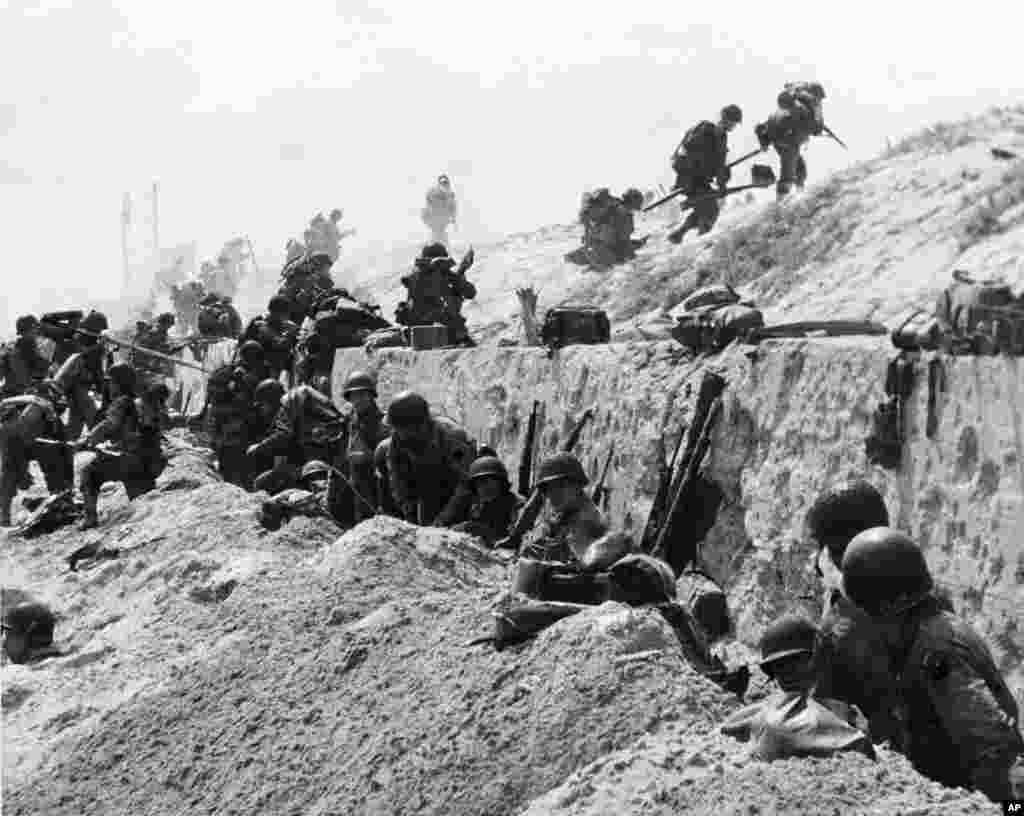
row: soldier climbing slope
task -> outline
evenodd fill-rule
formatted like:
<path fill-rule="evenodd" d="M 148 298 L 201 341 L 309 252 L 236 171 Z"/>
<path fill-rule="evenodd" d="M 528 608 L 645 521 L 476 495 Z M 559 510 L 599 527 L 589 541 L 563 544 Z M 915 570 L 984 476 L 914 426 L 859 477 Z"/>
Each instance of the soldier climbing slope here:
<path fill-rule="evenodd" d="M 586 264 L 598 269 L 625 262 L 635 256 L 635 252 L 647 239 L 633 239 L 632 234 L 635 228 L 634 213 L 643 206 L 643 194 L 635 188 L 628 188 L 620 198 L 611 195 L 607 188 L 602 188 L 584 195 L 579 215 L 584 231 L 583 246 L 565 256 L 568 261 L 579 264 Z"/>
<path fill-rule="evenodd" d="M 425 205 L 421 212 L 422 221 L 431 229 L 431 242 L 441 244 L 447 248 L 448 244 L 447 230 L 449 226 L 455 226 L 457 213 L 456 199 L 448 176 L 443 174 L 438 177 L 437 184 L 427 191 Z"/>
<path fill-rule="evenodd" d="M 476 444 L 467 431 L 448 418 L 432 416 L 427 401 L 417 393 L 407 391 L 396 395 L 388 407 L 386 415 L 393 434 L 378 445 L 375 455 L 385 511 L 416 524 L 444 527 L 450 525 L 469 495 L 468 472 L 476 453 Z"/>
<path fill-rule="evenodd" d="M 675 188 L 682 190 L 687 198 L 696 198 L 695 202 L 683 202 L 683 206 L 692 206 L 691 211 L 681 226 L 669 233 L 668 241 L 679 244 L 689 230 L 696 228 L 699 235 L 704 235 L 712 229 L 720 213 L 719 199 L 713 195 L 712 183 L 717 184 L 719 191 L 724 190 L 731 176 L 727 163 L 728 145 L 728 135 L 742 120 L 742 111 L 737 105 L 731 104 L 722 109 L 717 123 L 705 120 L 698 123 L 687 132 L 672 157 L 672 167 L 676 175 Z"/>
<path fill-rule="evenodd" d="M 1024 741 L 1019 730 L 1019 709 L 986 644 L 968 624 L 943 607 L 934 590 L 934 583 L 922 551 L 906 534 L 884 526 L 863 531 L 849 543 L 842 560 L 843 583 L 848 598 L 883 626 L 893 660 L 891 679 L 899 691 L 906 724 L 905 753 L 918 771 L 945 785 L 980 790 L 995 801 L 1024 797 Z"/>
<path fill-rule="evenodd" d="M 578 562 L 583 557 L 591 543 L 608 533 L 609 525 L 601 512 L 583 488 L 589 481 L 578 458 L 569 453 L 559 453 L 547 459 L 541 464 L 535 486 L 541 491 L 549 509 L 549 515 L 542 523 L 536 537 L 521 548 L 521 555 L 543 561 Z"/>
<path fill-rule="evenodd" d="M 779 156 L 780 166 L 779 180 L 776 187 L 778 200 L 782 200 L 795 185 L 798 191 L 803 191 L 807 176 L 806 163 L 801 151 L 812 135 L 821 135 L 825 130 L 822 109 L 825 91 L 818 82 L 806 83 L 788 83 L 778 97 L 778 108 L 768 119 L 755 127 L 755 133 L 763 150 L 773 146 Z"/>

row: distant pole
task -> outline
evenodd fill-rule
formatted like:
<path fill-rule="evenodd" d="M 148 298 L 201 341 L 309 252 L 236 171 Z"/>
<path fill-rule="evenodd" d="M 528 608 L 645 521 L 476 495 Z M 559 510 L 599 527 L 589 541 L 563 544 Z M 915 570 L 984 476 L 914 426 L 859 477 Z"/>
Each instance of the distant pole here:
<path fill-rule="evenodd" d="M 131 221 L 131 198 L 129 193 L 124 193 L 121 217 L 121 246 L 122 252 L 123 292 L 127 292 L 130 279 L 128 239 L 129 228 Z"/>

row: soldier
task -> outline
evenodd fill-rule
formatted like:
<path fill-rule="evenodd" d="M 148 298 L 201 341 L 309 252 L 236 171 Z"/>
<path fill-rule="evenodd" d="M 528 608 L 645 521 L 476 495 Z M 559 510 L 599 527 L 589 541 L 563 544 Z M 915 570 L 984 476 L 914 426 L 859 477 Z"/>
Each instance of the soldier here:
<path fill-rule="evenodd" d="M 174 283 L 170 288 L 170 298 L 176 314 L 177 320 L 185 335 L 190 335 L 199 331 L 198 320 L 201 305 L 205 296 L 202 284 L 198 281 L 187 281 L 179 285 Z"/>
<path fill-rule="evenodd" d="M 395 310 L 396 321 L 402 325 L 413 326 L 439 323 L 449 327 L 449 345 L 472 344 L 460 309 L 464 300 L 476 298 L 476 287 L 466 279 L 464 272 L 472 262 L 472 254 L 468 253 L 461 263 L 458 271 L 454 271 L 455 262 L 441 243 L 432 243 L 424 247 L 419 258 L 415 259 L 413 271 L 400 279 L 408 293 L 408 299 Z"/>
<path fill-rule="evenodd" d="M 243 326 L 241 316 L 233 304 L 233 299 L 229 296 L 225 295 L 221 297 L 220 303 L 222 310 L 222 322 L 225 326 L 225 336 L 231 338 L 238 338 L 242 332 Z"/>
<path fill-rule="evenodd" d="M 423 221 L 431 229 L 431 242 L 448 246 L 447 230 L 450 225 L 455 227 L 457 210 L 455 195 L 451 187 L 450 178 L 443 174 L 438 177 L 437 184 L 426 193 L 426 204 L 421 213 Z"/>
<path fill-rule="evenodd" d="M 150 349 L 164 355 L 170 355 L 174 350 L 169 339 L 169 330 L 176 322 L 174 314 L 164 312 L 157 317 L 155 326 L 148 326 L 137 332 L 134 344 L 145 349 Z M 133 351 L 131 357 L 132 365 L 136 373 L 148 382 L 152 383 L 173 375 L 173 363 L 138 351 Z"/>
<path fill-rule="evenodd" d="M 542 524 L 537 537 L 522 548 L 521 555 L 539 560 L 576 563 L 584 556 L 590 544 L 606 534 L 610 526 L 584 489 L 588 479 L 579 460 L 571 453 L 559 453 L 541 463 L 535 487 L 542 491 L 549 509 L 549 516 Z"/>
<path fill-rule="evenodd" d="M 732 174 L 727 165 L 728 135 L 742 120 L 742 110 L 736 105 L 730 104 L 722 109 L 718 124 L 705 120 L 700 122 L 687 132 L 672 158 L 672 166 L 676 175 L 675 188 L 683 190 L 687 199 L 698 198 L 693 202 L 685 200 L 681 203 L 692 208 L 682 225 L 668 234 L 669 242 L 679 244 L 690 229 L 696 228 L 699 235 L 704 235 L 712 229 L 720 213 L 719 198 L 713 195 L 712 183 L 717 183 L 719 191 L 724 190 Z"/>
<path fill-rule="evenodd" d="M 288 319 L 292 305 L 288 299 L 278 294 L 269 300 L 268 314 L 252 319 L 241 339 L 246 340 L 253 339 L 263 347 L 269 378 L 279 378 L 282 371 L 290 370 L 292 354 L 297 341 L 298 327 Z"/>
<path fill-rule="evenodd" d="M 38 383 L 45 378 L 49 370 L 50 362 L 41 352 L 38 346 L 38 333 L 39 321 L 32 315 L 26 315 L 18 318 L 16 322 L 17 337 L 12 346 L 0 351 L 0 376 L 4 381 L 0 397 L 13 396 L 26 392 L 33 383 Z"/>
<path fill-rule="evenodd" d="M 496 456 L 481 456 L 474 461 L 469 470 L 469 480 L 472 491 L 471 502 L 453 528 L 457 531 L 470 533 L 479 537 L 492 547 L 500 540 L 504 540 L 509 535 L 526 500 L 512 491 L 507 469 Z"/>
<path fill-rule="evenodd" d="M 875 527 L 859 534 L 849 543 L 842 560 L 843 582 L 847 597 L 883 626 L 892 659 L 892 682 L 898 686 L 906 719 L 905 753 L 918 771 L 947 786 L 980 790 L 995 801 L 1024 796 L 1024 742 L 1018 729 L 1019 715 L 1017 703 L 1002 677 L 986 644 L 968 624 L 947 610 L 934 594 L 934 584 L 922 551 L 906 534 L 888 527 Z"/>
<path fill-rule="evenodd" d="M 110 403 L 103 420 L 92 429 L 86 437 L 71 446 L 74 451 L 93 448 L 106 441 L 113 450 L 97 450 L 95 456 L 82 470 L 81 487 L 85 506 L 82 530 L 98 526 L 98 500 L 101 488 L 106 482 L 117 481 L 123 482 L 130 501 L 153 489 L 157 478 L 167 464 L 161 448 L 163 425 L 160 412 L 137 397 L 137 373 L 131 366 L 125 363 L 117 363 L 108 370 Z"/>
<path fill-rule="evenodd" d="M 313 252 L 286 271 L 285 281 L 278 290 L 278 294 L 289 301 L 289 318 L 299 326 L 306 317 L 314 317 L 316 304 L 329 292 L 334 288 L 334 281 L 329 271 L 333 262 L 328 254 L 321 252 Z"/>
<path fill-rule="evenodd" d="M 645 243 L 647 239 L 635 240 L 631 236 L 635 228 L 634 212 L 640 210 L 643 204 L 643 194 L 635 188 L 626 189 L 621 198 L 612 196 L 607 188 L 602 188 L 584 197 L 579 216 L 584 228 L 584 242 L 581 248 L 566 255 L 566 259 L 573 263 L 588 264 L 596 268 L 604 268 L 634 258 L 636 249 Z"/>
<path fill-rule="evenodd" d="M 25 490 L 32 485 L 28 467 L 32 460 L 38 461 L 44 474 L 49 492 L 55 494 L 71 488 L 73 484 L 73 461 L 68 446 L 61 444 L 65 438 L 57 389 L 46 381 L 30 385 L 25 393 L 0 400 L 0 526 L 11 526 L 11 505 L 19 487 Z"/>
<path fill-rule="evenodd" d="M 76 330 L 80 325 L 85 314 L 80 310 L 67 310 L 69 311 L 45 313 L 41 316 L 37 330 L 40 335 L 54 342 L 54 350 L 51 360 L 52 365 L 60 366 L 74 353 L 78 350 L 78 335 Z"/>
<path fill-rule="evenodd" d="M 763 150 L 773 146 L 779 156 L 780 166 L 779 180 L 776 187 L 778 200 L 782 200 L 790 191 L 794 183 L 798 191 L 803 190 L 807 175 L 806 163 L 800 151 L 812 135 L 822 135 L 824 127 L 821 105 L 825 97 L 824 87 L 817 83 L 788 84 L 778 97 L 778 108 L 766 121 L 756 126 L 755 133 Z"/>
<path fill-rule="evenodd" d="M 722 732 L 744 741 L 753 739 L 755 743 L 754 755 L 763 761 L 798 756 L 826 756 L 843 751 L 858 751 L 874 759 L 875 753 L 867 731 L 867 719 L 854 705 L 822 696 L 815 686 L 814 657 L 818 632 L 814 624 L 800 616 L 787 615 L 774 622 L 763 634 L 760 642 L 761 670 L 778 685 L 779 693 L 736 712 L 722 726 Z M 811 699 L 827 712 L 818 710 L 816 720 L 801 719 L 797 705 L 806 706 Z"/>
<path fill-rule="evenodd" d="M 843 594 L 841 564 L 847 546 L 856 535 L 870 528 L 889 525 L 889 518 L 883 497 L 870 483 L 862 480 L 841 485 L 822 494 L 808 512 L 805 521 L 805 537 L 818 549 L 815 565 L 824 585 L 826 595 L 824 613 L 821 621 L 818 663 L 818 685 L 821 695 L 846 701 L 857 706 L 869 719 L 872 736 L 877 742 L 888 741 L 898 747 L 902 740 L 898 698 L 891 683 L 892 671 L 890 658 L 883 634 L 877 624 Z"/>
<path fill-rule="evenodd" d="M 269 473 L 262 473 L 255 481 L 256 488 L 274 492 L 270 488 L 284 489 L 295 484 L 302 466 L 313 460 L 321 460 L 335 467 L 340 463 L 340 443 L 344 429 L 344 418 L 327 395 L 311 385 L 301 385 L 286 392 L 280 399 L 280 406 L 268 435 L 248 448 L 245 454 L 251 458 L 278 456 L 285 457 L 286 462 Z M 257 387 L 257 400 L 266 403 L 277 390 L 267 385 L 267 380 Z M 319 381 L 317 386 L 324 387 Z"/>
<path fill-rule="evenodd" d="M 56 619 L 49 606 L 37 601 L 21 601 L 4 612 L 2 625 L 4 637 L 3 648 L 9 659 L 16 664 L 23 664 L 53 651 L 53 636 Z"/>
<path fill-rule="evenodd" d="M 393 434 L 378 445 L 375 455 L 385 508 L 412 523 L 431 526 L 448 526 L 470 493 L 468 482 L 468 469 L 475 457 L 476 443 L 463 428 L 447 418 L 432 416 L 427 401 L 420 395 L 408 390 L 395 396 L 388 408 L 386 415 Z"/>
<path fill-rule="evenodd" d="M 348 417 L 345 450 L 345 470 L 351 484 L 341 488 L 340 507 L 335 510 L 335 518 L 345 526 L 358 523 L 373 515 L 380 503 L 374 461 L 376 448 L 391 434 L 376 400 L 377 396 L 376 382 L 371 374 L 357 370 L 348 376 L 343 386 L 343 397 L 353 408 Z M 353 489 L 360 497 L 352 494 Z"/>
<path fill-rule="evenodd" d="M 251 417 L 257 387 L 266 377 L 263 347 L 253 340 L 243 342 L 239 349 L 239 362 L 237 366 L 223 368 L 210 376 L 207 386 L 207 398 L 209 411 L 210 433 L 218 463 L 218 470 L 225 481 L 250 489 L 253 473 L 245 453 L 250 440 L 257 437 L 250 436 Z"/>
<path fill-rule="evenodd" d="M 286 266 L 299 259 L 305 254 L 306 248 L 302 243 L 294 239 L 289 239 L 286 245 Z"/>

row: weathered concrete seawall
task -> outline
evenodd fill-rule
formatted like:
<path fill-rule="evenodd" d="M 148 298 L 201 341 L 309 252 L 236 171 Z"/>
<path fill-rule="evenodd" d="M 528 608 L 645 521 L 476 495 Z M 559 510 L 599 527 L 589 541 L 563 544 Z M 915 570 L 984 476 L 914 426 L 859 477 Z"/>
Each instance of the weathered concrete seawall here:
<path fill-rule="evenodd" d="M 753 643 L 767 620 L 786 608 L 817 609 L 820 595 L 809 548 L 801 535 L 803 517 L 819 492 L 843 478 L 866 477 L 884 491 L 894 522 L 920 540 L 938 579 L 950 589 L 958 608 L 987 638 L 1024 699 L 1024 636 L 1017 626 L 1024 607 L 1024 418 L 1024 376 L 1019 358 L 943 358 L 946 390 L 937 397 L 938 431 L 932 440 L 924 435 L 928 390 L 926 359 L 919 360 L 916 386 L 907 415 L 907 444 L 902 468 L 893 472 L 867 464 L 864 445 L 874 407 L 882 397 L 887 364 L 895 352 L 887 340 L 866 339 L 775 341 L 752 347 L 733 347 L 714 359 L 697 362 L 673 342 L 569 347 L 549 358 L 545 349 L 510 347 L 424 352 L 390 348 L 369 356 L 361 350 L 339 351 L 335 364 L 334 397 L 341 404 L 341 381 L 354 368 L 370 369 L 378 373 L 382 405 L 403 388 L 419 389 L 437 410 L 463 423 L 481 442 L 494 446 L 514 474 L 533 399 L 546 403 L 541 451 L 553 451 L 583 408 L 596 405 L 595 419 L 583 435 L 579 450 L 588 473 L 596 475 L 613 441 L 611 516 L 617 525 L 641 529 L 656 485 L 656 440 L 662 433 L 670 445 L 690 416 L 703 369 L 710 367 L 726 376 L 725 408 L 705 467 L 726 495 L 702 553 L 709 567 L 728 586 L 741 639 Z"/>

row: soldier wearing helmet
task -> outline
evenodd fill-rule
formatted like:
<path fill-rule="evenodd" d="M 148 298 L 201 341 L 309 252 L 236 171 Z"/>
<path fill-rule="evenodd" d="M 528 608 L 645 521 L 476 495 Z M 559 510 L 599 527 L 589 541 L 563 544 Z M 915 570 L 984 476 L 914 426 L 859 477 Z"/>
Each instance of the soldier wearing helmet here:
<path fill-rule="evenodd" d="M 535 485 L 541 492 L 547 504 L 547 516 L 540 526 L 539 534 L 526 544 L 521 551 L 523 555 L 541 560 L 571 563 L 578 562 L 586 552 L 591 543 L 609 532 L 608 522 L 584 489 L 589 480 L 579 460 L 570 453 L 559 453 L 547 459 L 541 464 Z"/>
<path fill-rule="evenodd" d="M 822 696 L 815 687 L 815 659 L 818 631 L 812 622 L 798 615 L 785 615 L 766 628 L 760 640 L 761 670 L 778 685 L 778 692 L 731 715 L 722 726 L 723 733 L 744 741 L 753 741 L 753 756 L 764 761 L 790 757 L 807 756 L 824 757 L 838 752 L 855 751 L 874 758 L 875 754 L 868 732 L 868 723 L 861 711 L 848 703 Z"/>
<path fill-rule="evenodd" d="M 246 340 L 239 346 L 237 365 L 229 364 L 215 370 L 207 380 L 207 415 L 209 432 L 218 464 L 218 471 L 225 481 L 246 488 L 250 487 L 256 465 L 245 456 L 246 448 L 252 440 L 262 438 L 268 431 L 269 418 L 265 424 L 256 404 L 255 390 L 268 374 L 262 346 L 254 340 Z"/>
<path fill-rule="evenodd" d="M 269 300 L 267 313 L 253 319 L 246 328 L 240 340 L 253 340 L 259 343 L 263 349 L 269 377 L 277 379 L 283 371 L 290 370 L 293 354 L 298 338 L 298 327 L 290 318 L 293 303 L 287 298 L 281 295 L 276 295 Z"/>
<path fill-rule="evenodd" d="M 29 385 L 26 393 L 0 399 L 0 526 L 9 526 L 11 522 L 11 506 L 18 489 L 28 489 L 32 484 L 29 467 L 32 460 L 37 460 L 45 476 L 48 489 L 53 495 L 73 487 L 73 461 L 69 448 L 58 445 L 38 444 L 40 438 L 61 440 L 65 438 L 64 426 L 59 417 L 64 407 L 59 404 L 57 390 L 48 380 Z"/>
<path fill-rule="evenodd" d="M 301 385 L 287 391 L 279 399 L 280 403 L 268 435 L 247 448 L 247 456 L 254 459 L 265 457 L 284 457 L 284 464 L 274 469 L 274 475 L 262 474 L 256 481 L 256 488 L 269 490 L 271 484 L 278 490 L 294 486 L 303 465 L 311 460 L 321 460 L 337 468 L 343 458 L 344 418 L 329 396 L 309 385 Z M 257 400 L 265 404 L 280 392 L 270 386 L 265 380 L 257 389 Z"/>
<path fill-rule="evenodd" d="M 583 246 L 566 255 L 566 259 L 573 263 L 586 264 L 596 269 L 604 268 L 634 258 L 636 249 L 644 245 L 646 239 L 632 239 L 635 226 L 634 213 L 643 207 L 643 195 L 637 188 L 629 188 L 619 197 L 612 196 L 607 188 L 602 188 L 584 196 L 579 215 L 580 223 L 584 226 Z"/>
<path fill-rule="evenodd" d="M 453 528 L 457 531 L 470 533 L 479 537 L 490 546 L 495 546 L 496 542 L 506 539 L 512 529 L 525 502 L 523 498 L 512 490 L 506 467 L 495 455 L 479 456 L 470 467 L 468 475 L 472 496 L 469 505 Z"/>
<path fill-rule="evenodd" d="M 448 246 L 447 230 L 449 226 L 455 226 L 457 213 L 456 199 L 448 176 L 443 174 L 438 177 L 437 184 L 427 191 L 425 205 L 421 212 L 422 219 L 431 231 L 431 241 Z"/>
<path fill-rule="evenodd" d="M 123 483 L 131 500 L 155 488 L 156 479 L 167 465 L 162 450 L 163 417 L 148 410 L 137 394 L 138 380 L 135 368 L 124 362 L 112 365 L 108 371 L 110 401 L 104 418 L 81 440 L 72 445 L 73 450 L 94 449 L 102 443 L 107 443 L 107 450 L 96 450 L 94 458 L 83 468 L 81 482 L 84 505 L 83 530 L 98 525 L 98 500 L 101 488 L 106 482 L 119 481 Z"/>
<path fill-rule="evenodd" d="M 780 165 L 779 179 L 776 188 L 778 201 L 782 199 L 796 186 L 797 190 L 803 190 L 807 176 L 807 166 L 801 151 L 811 136 L 821 135 L 824 130 L 822 102 L 826 96 L 823 87 L 818 82 L 787 83 L 777 99 L 777 109 L 767 120 L 755 126 L 755 132 L 763 150 L 774 147 L 779 157 Z"/>
<path fill-rule="evenodd" d="M 407 300 L 400 304 L 395 313 L 396 321 L 402 325 L 414 326 L 438 323 L 445 325 L 449 331 L 448 345 L 472 345 L 461 310 L 463 302 L 476 297 L 476 288 L 465 276 L 475 257 L 473 250 L 469 250 L 458 265 L 442 243 L 436 242 L 424 246 L 419 258 L 415 259 L 413 271 L 402 277 L 401 281 L 407 290 Z"/>
<path fill-rule="evenodd" d="M 34 383 L 41 381 L 48 373 L 50 362 L 41 352 L 38 345 L 39 320 L 33 315 L 25 315 L 18 318 L 16 322 L 17 338 L 10 348 L 0 349 L 0 376 L 3 380 L 3 384 L 0 388 L 0 397 L 13 396 L 23 393 Z"/>
<path fill-rule="evenodd" d="M 476 457 L 476 444 L 465 429 L 446 417 L 433 416 L 426 400 L 416 392 L 406 391 L 395 396 L 387 408 L 387 418 L 392 434 L 378 446 L 375 456 L 384 510 L 413 523 L 431 526 L 447 526 L 452 523 L 469 497 L 468 473 L 470 465 Z"/>
<path fill-rule="evenodd" d="M 888 524 L 889 518 L 883 497 L 870 483 L 860 480 L 838 485 L 821 494 L 807 513 L 804 524 L 804 537 L 817 551 L 815 564 L 825 589 L 825 610 L 821 621 L 818 667 L 818 687 L 822 695 L 847 701 L 862 710 L 870 722 L 872 736 L 877 742 L 888 741 L 898 746 L 902 739 L 898 700 L 891 682 L 892 671 L 890 658 L 882 632 L 876 623 L 843 594 L 841 566 L 843 556 L 850 541 L 863 530 Z"/>
<path fill-rule="evenodd" d="M 686 133 L 672 157 L 672 167 L 676 175 L 675 188 L 683 190 L 686 197 L 681 204 L 691 209 L 683 224 L 668 234 L 668 241 L 679 244 L 690 229 L 697 229 L 698 235 L 704 235 L 712 229 L 720 213 L 719 199 L 713 195 L 713 184 L 717 184 L 718 190 L 724 190 L 731 177 L 731 172 L 728 166 L 728 135 L 742 120 L 742 111 L 736 104 L 729 104 L 722 109 L 717 123 L 705 120 L 698 123 Z"/>
<path fill-rule="evenodd" d="M 906 534 L 888 527 L 876 527 L 859 533 L 848 545 L 842 559 L 843 585 L 847 596 L 882 626 L 893 661 L 891 678 L 900 695 L 907 731 L 903 750 L 918 771 L 947 786 L 980 790 L 997 802 L 1024 795 L 1024 742 L 1018 729 L 1019 707 L 998 669 L 991 652 L 979 635 L 935 596 L 933 579 L 921 549 Z"/>

